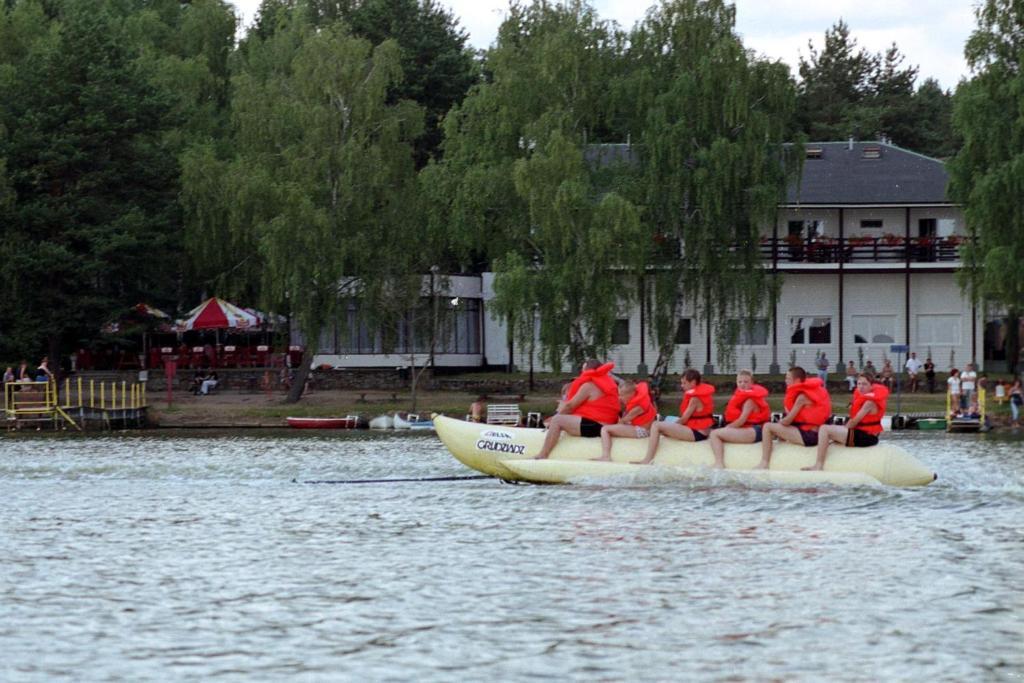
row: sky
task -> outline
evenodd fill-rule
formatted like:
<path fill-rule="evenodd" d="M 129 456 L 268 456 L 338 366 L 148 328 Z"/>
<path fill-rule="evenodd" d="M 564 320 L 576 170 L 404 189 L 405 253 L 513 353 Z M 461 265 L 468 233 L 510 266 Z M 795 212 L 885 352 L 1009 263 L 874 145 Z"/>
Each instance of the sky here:
<path fill-rule="evenodd" d="M 872 52 L 881 52 L 894 41 L 906 58 L 905 65 L 919 66 L 919 83 L 928 77 L 936 78 L 944 88 L 954 89 L 960 79 L 969 76 L 963 53 L 963 45 L 974 27 L 973 0 L 733 0 L 737 10 L 737 30 L 747 47 L 772 59 L 779 59 L 791 65 L 794 73 L 800 56 L 809 57 L 808 41 L 813 40 L 816 47 L 821 48 L 825 31 L 841 17 L 845 20 L 858 44 Z M 440 0 L 439 4 L 449 8 L 469 35 L 471 44 L 479 49 L 491 45 L 508 4 L 507 0 Z M 625 28 L 631 28 L 653 2 L 649 0 L 594 0 L 592 4 L 602 18 L 613 20 Z M 232 0 L 241 12 L 245 25 L 253 19 L 259 0 Z"/>

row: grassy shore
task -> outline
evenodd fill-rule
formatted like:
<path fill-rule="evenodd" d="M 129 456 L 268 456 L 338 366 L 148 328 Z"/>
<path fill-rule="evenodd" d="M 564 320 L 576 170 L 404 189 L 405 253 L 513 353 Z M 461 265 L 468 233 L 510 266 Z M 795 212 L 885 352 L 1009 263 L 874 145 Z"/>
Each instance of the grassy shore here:
<path fill-rule="evenodd" d="M 246 394 L 227 391 L 198 398 L 189 394 L 176 394 L 170 407 L 162 398 L 151 396 L 151 421 L 161 426 L 182 427 L 227 426 L 283 426 L 287 416 L 314 417 L 342 416 L 356 414 L 369 418 L 389 412 L 414 410 L 409 394 L 398 393 L 396 400 L 392 391 L 333 390 L 309 392 L 296 404 L 285 403 L 283 394 Z M 456 391 L 428 391 L 418 393 L 415 411 L 424 416 L 434 412 L 461 417 L 467 413 L 475 394 Z M 945 394 L 903 394 L 900 403 L 900 413 L 944 413 L 946 406 Z M 546 415 L 552 413 L 558 397 L 555 393 L 541 392 L 527 395 L 519 403 L 522 412 L 539 412 Z M 675 392 L 663 395 L 659 406 L 663 415 L 677 414 L 681 393 Z M 842 415 L 847 412 L 850 394 L 843 391 L 832 391 L 833 411 Z M 1009 420 L 1008 405 L 998 406 L 992 402 L 988 411 L 996 421 Z M 721 411 L 728 397 L 726 390 L 716 394 L 716 413 Z M 773 394 L 768 400 L 774 410 L 781 410 L 782 394 Z M 889 401 L 889 414 L 896 413 L 897 401 L 895 394 Z M 500 399 L 504 403 L 517 401 Z"/>

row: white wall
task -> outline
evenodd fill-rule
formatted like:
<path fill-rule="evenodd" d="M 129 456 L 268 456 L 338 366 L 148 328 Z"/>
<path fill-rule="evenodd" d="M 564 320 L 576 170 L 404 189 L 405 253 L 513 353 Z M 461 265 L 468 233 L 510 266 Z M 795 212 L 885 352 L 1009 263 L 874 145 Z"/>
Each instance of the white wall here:
<path fill-rule="evenodd" d="M 903 206 L 891 208 L 847 208 L 843 210 L 844 235 L 848 237 L 867 236 L 879 237 L 885 234 L 905 235 L 906 210 Z M 798 220 L 806 221 L 815 220 L 823 222 L 820 228 L 822 235 L 834 237 L 839 236 L 839 209 L 810 207 L 808 208 L 786 208 L 778 211 L 776 222 L 779 238 L 785 238 L 788 233 L 788 222 Z M 940 234 L 966 234 L 962 210 L 956 207 L 918 207 L 910 209 L 910 228 L 912 237 L 918 236 L 918 219 L 934 218 L 938 221 Z M 864 229 L 860 228 L 862 220 L 880 220 L 884 223 L 880 229 Z M 770 237 L 772 233 L 770 224 L 762 232 L 763 236 Z"/>

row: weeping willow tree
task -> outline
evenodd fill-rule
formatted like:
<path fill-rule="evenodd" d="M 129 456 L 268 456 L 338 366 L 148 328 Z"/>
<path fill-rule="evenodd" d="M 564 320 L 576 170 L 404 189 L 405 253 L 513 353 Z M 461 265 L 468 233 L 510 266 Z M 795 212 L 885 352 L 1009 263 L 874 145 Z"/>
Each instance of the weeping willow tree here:
<path fill-rule="evenodd" d="M 1021 3 L 1004 0 L 989 0 L 976 9 L 978 26 L 966 44 L 965 55 L 972 72 L 971 80 L 961 83 L 954 97 L 954 126 L 963 137 L 963 147 L 950 164 L 950 195 L 963 205 L 967 226 L 973 241 L 963 248 L 964 267 L 961 272 L 961 283 L 975 301 L 982 300 L 1005 308 L 1008 320 L 1007 357 L 1010 371 L 1016 373 L 1021 349 L 1019 328 L 1024 299 L 1024 209 L 1020 199 L 1024 194 L 1024 90 L 1024 8 Z"/>
<path fill-rule="evenodd" d="M 786 184 L 799 171 L 800 148 L 782 145 L 791 132 L 796 100 L 794 84 L 785 65 L 760 59 L 745 49 L 735 30 L 735 8 L 722 0 L 669 0 L 651 9 L 630 35 L 626 73 L 614 88 L 622 120 L 638 142 L 646 222 L 656 247 L 650 263 L 647 324 L 660 352 L 653 373 L 660 379 L 672 357 L 678 316 L 685 305 L 715 334 L 719 363 L 730 360 L 739 330 L 729 318 L 751 319 L 762 314 L 777 296 L 777 285 L 765 270 L 758 249 L 760 226 L 773 224 L 777 204 L 785 197 Z"/>
<path fill-rule="evenodd" d="M 536 315 L 542 357 L 557 370 L 567 358 L 575 363 L 587 355 L 603 353 L 609 346 L 618 308 L 636 296 L 635 288 L 623 285 L 625 273 L 642 269 L 644 237 L 639 209 L 614 189 L 592 181 L 593 170 L 583 157 L 586 145 L 612 135 L 606 116 L 611 109 L 606 87 L 619 67 L 623 36 L 582 1 L 563 4 L 536 3 L 529 6 L 512 5 L 484 65 L 490 80 L 475 87 L 465 101 L 447 116 L 443 163 L 426 168 L 422 176 L 430 186 L 428 216 L 450 227 L 452 254 L 463 265 L 483 262 L 494 265 L 496 300 L 493 309 L 505 318 L 512 335 L 532 342 Z"/>
<path fill-rule="evenodd" d="M 411 143 L 422 130 L 422 109 L 408 102 L 389 103 L 388 90 L 402 78 L 398 45 L 388 40 L 377 46 L 352 36 L 342 23 L 313 27 L 304 4 L 291 11 L 279 13 L 273 30 L 252 36 L 242 48 L 241 64 L 234 78 L 231 104 L 233 157 L 221 158 L 210 147 L 195 148 L 184 164 L 185 201 L 193 241 L 204 236 L 249 252 L 239 253 L 239 263 L 254 263 L 265 305 L 275 306 L 284 300 L 307 340 L 306 353 L 288 399 L 298 400 L 322 331 L 337 318 L 341 291 L 358 294 L 371 289 L 383 274 L 381 239 L 402 231 L 393 224 L 408 220 L 405 208 L 416 187 Z"/>

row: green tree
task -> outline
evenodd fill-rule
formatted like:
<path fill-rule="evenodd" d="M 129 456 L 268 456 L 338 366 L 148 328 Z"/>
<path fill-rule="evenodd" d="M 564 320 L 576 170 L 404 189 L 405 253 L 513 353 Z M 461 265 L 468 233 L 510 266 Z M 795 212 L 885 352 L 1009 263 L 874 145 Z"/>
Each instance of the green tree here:
<path fill-rule="evenodd" d="M 964 265 L 961 282 L 972 297 L 1005 308 L 1008 320 L 1007 356 L 1012 370 L 1016 372 L 1020 354 L 1019 323 L 1024 297 L 1024 209 L 1020 199 L 1024 194 L 1024 119 L 1019 115 L 1024 109 L 1024 20 L 1024 6 L 1014 0 L 988 0 L 976 9 L 977 27 L 966 44 L 965 55 L 972 74 L 970 79 L 960 84 L 954 98 L 954 125 L 963 138 L 963 146 L 949 165 L 951 178 L 950 193 L 953 199 L 963 205 L 967 227 L 973 241 L 963 248 Z"/>
<path fill-rule="evenodd" d="M 629 67 L 620 86 L 625 93 L 619 100 L 632 104 L 625 119 L 638 137 L 648 243 L 659 247 L 652 253 L 648 278 L 651 333 L 660 350 L 654 376 L 659 379 L 673 353 L 678 314 L 685 303 L 717 333 L 719 361 L 730 359 L 738 331 L 727 321 L 730 316 L 751 318 L 762 314 L 775 295 L 774 283 L 765 274 L 758 249 L 760 226 L 771 223 L 788 181 L 795 176 L 800 149 L 783 146 L 795 108 L 795 91 L 787 66 L 758 59 L 744 48 L 734 29 L 735 13 L 733 6 L 717 0 L 673 0 L 652 9 L 630 36 Z"/>
<path fill-rule="evenodd" d="M 858 48 L 856 39 L 851 36 L 849 26 L 841 19 L 825 32 L 823 48 L 819 51 L 812 42 L 808 42 L 809 58 L 800 57 L 799 68 L 800 82 L 798 88 L 797 117 L 801 127 L 809 139 L 819 141 L 842 140 L 852 135 L 858 137 L 873 136 L 877 131 L 864 129 L 862 109 L 870 89 L 871 80 L 879 65 L 879 58 L 863 48 Z"/>
<path fill-rule="evenodd" d="M 415 205 L 415 181 L 411 143 L 422 131 L 422 110 L 412 102 L 387 103 L 388 90 L 401 81 L 400 52 L 393 40 L 374 47 L 368 41 L 351 36 L 342 24 L 315 27 L 302 7 L 265 39 L 254 36 L 247 43 L 232 89 L 233 157 L 223 161 L 208 149 L 197 149 L 186 163 L 185 194 L 190 230 L 222 233 L 234 244 L 254 248 L 258 254 L 264 303 L 275 308 L 284 300 L 305 336 L 307 349 L 289 399 L 298 400 L 322 331 L 336 319 L 341 292 L 362 296 L 381 286 L 381 264 L 392 250 L 380 248 L 398 230 L 393 223 L 410 219 L 405 209 Z M 202 186 L 203 181 L 219 179 L 213 190 Z"/>
<path fill-rule="evenodd" d="M 52 20 L 31 0 L 4 10 L 0 34 L 18 37 L 13 42 L 0 41 L 0 127 L 7 132 L 0 140 L 0 159 L 5 159 L 10 199 L 0 210 L 0 223 L 5 257 L 0 264 L 0 275 L 6 294 L 0 305 L 0 321 L 6 353 L 34 354 L 45 341 L 52 356 L 96 330 L 97 322 L 135 302 L 166 298 L 175 281 L 180 244 L 176 221 L 176 163 L 163 144 L 168 129 L 167 98 L 144 78 L 122 32 L 122 16 L 109 6 L 68 0 Z"/>
<path fill-rule="evenodd" d="M 810 139 L 820 141 L 843 140 L 849 137 L 864 139 L 887 138 L 897 145 L 943 159 L 955 153 L 958 144 L 951 125 L 952 96 L 933 79 L 927 79 L 917 88 L 918 67 L 904 65 L 905 57 L 894 42 L 883 53 L 873 54 L 858 46 L 848 26 L 841 20 L 826 31 L 823 49 L 819 51 L 809 43 L 810 57 L 800 60 L 797 117 L 798 125 Z"/>
<path fill-rule="evenodd" d="M 442 136 L 441 121 L 453 106 L 462 101 L 469 89 L 479 78 L 472 52 L 466 46 L 467 34 L 459 28 L 456 17 L 433 0 L 362 0 L 340 14 L 351 26 L 353 34 L 377 44 L 389 39 L 397 42 L 401 50 L 402 81 L 393 86 L 389 94 L 390 101 L 411 100 L 423 106 L 425 118 L 424 134 L 416 141 L 417 166 L 423 167 L 429 159 L 438 156 Z"/>
<path fill-rule="evenodd" d="M 640 231 L 639 210 L 612 189 L 595 183 L 582 150 L 608 127 L 608 86 L 622 38 L 583 1 L 559 5 L 536 3 L 527 7 L 513 5 L 484 61 L 489 80 L 474 87 L 465 101 L 447 116 L 443 162 L 423 171 L 428 216 L 434 226 L 449 226 L 452 256 L 464 265 L 487 261 L 495 268 L 496 311 L 504 316 L 514 337 L 532 338 L 535 314 L 538 318 L 541 351 L 553 367 L 608 349 L 617 308 L 635 297 L 635 289 L 620 282 L 611 269 L 622 275 L 642 267 L 641 253 L 646 243 Z"/>

